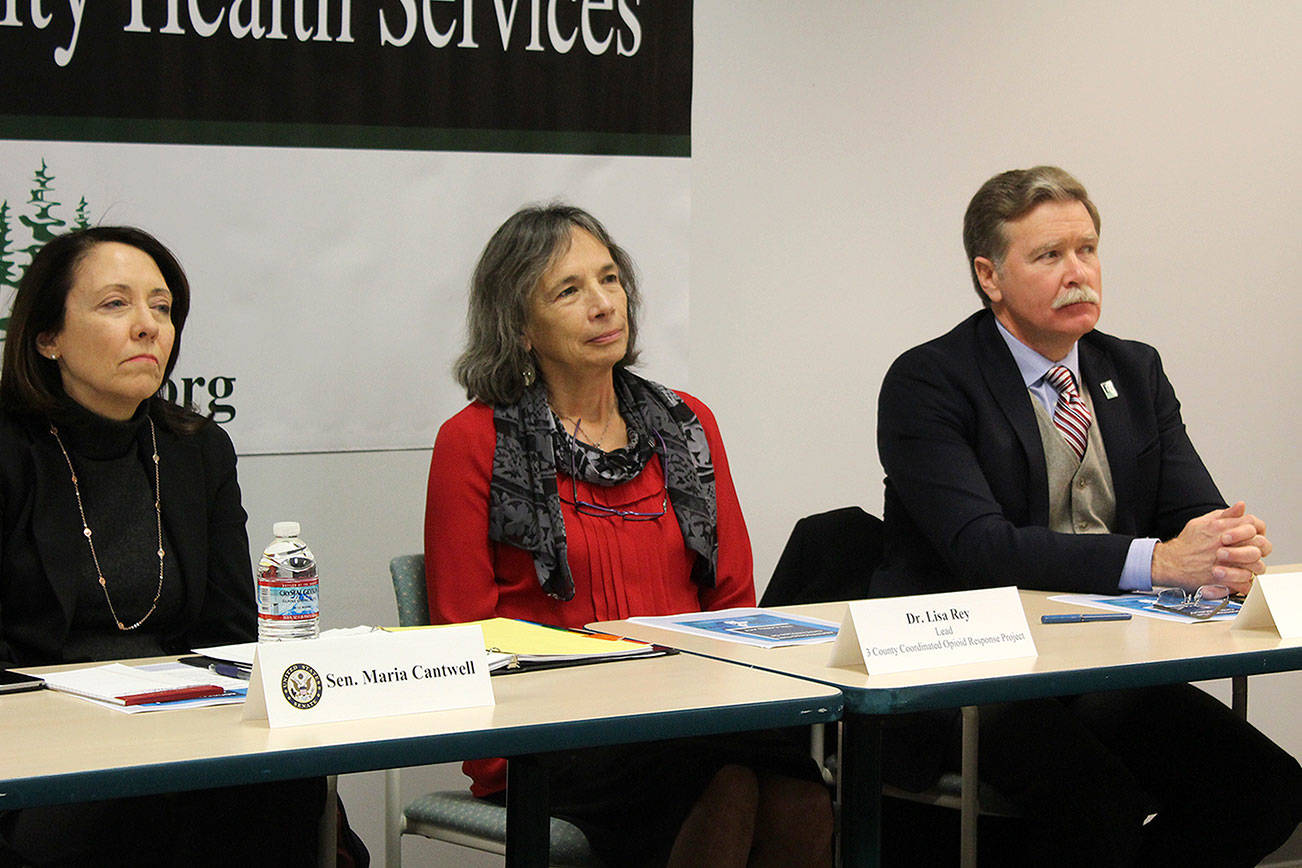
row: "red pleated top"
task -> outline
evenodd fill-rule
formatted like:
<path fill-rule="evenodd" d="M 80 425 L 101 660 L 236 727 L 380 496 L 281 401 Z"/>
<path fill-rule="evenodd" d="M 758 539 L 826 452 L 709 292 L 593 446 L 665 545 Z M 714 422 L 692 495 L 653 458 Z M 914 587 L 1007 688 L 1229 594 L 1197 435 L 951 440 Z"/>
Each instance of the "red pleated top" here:
<path fill-rule="evenodd" d="M 488 498 L 496 440 L 492 407 L 476 401 L 442 425 L 433 450 L 427 494 L 425 548 L 431 623 L 453 623 L 502 616 L 564 626 L 579 626 L 594 621 L 755 605 L 751 552 L 749 540 L 715 420 L 706 406 L 688 394 L 679 393 L 699 418 L 707 438 L 716 475 L 719 551 L 716 587 L 701 589 L 689 579 L 696 554 L 686 548 L 672 510 L 654 521 L 628 521 L 618 517 L 579 515 L 571 503 L 574 484 L 581 500 L 638 512 L 658 512 L 665 487 L 659 456 L 653 456 L 640 476 L 610 488 L 573 480 L 558 469 L 558 484 L 575 595 L 568 603 L 556 600 L 542 592 L 530 552 L 488 540 Z M 505 760 L 470 760 L 462 767 L 472 779 L 472 792 L 482 796 L 505 788 Z"/>

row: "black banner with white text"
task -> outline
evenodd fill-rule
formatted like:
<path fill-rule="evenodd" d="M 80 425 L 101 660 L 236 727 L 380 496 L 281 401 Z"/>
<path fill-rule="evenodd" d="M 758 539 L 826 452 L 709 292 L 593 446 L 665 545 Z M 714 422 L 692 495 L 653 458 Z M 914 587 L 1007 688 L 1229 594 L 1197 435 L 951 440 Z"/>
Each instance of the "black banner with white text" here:
<path fill-rule="evenodd" d="M 137 224 L 170 245 L 188 271 L 194 293 L 182 354 L 165 392 L 222 422 L 242 453 L 428 448 L 440 423 L 466 401 L 449 372 L 462 344 L 468 278 L 487 238 L 508 215 L 525 203 L 565 199 L 596 213 L 637 262 L 643 296 L 643 372 L 672 383 L 686 382 L 692 42 L 692 3 L 655 0 L 0 0 L 0 48 L 6 85 L 0 89 L 0 339 L 18 282 L 35 250 L 56 233 L 91 224 Z"/>

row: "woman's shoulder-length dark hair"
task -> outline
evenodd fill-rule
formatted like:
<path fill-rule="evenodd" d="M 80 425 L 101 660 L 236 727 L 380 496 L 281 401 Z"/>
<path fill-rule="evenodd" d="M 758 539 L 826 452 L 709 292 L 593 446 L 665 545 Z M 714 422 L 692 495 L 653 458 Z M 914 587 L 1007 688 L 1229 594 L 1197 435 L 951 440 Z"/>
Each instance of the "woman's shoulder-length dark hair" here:
<path fill-rule="evenodd" d="M 466 348 L 453 366 L 454 379 L 466 389 L 468 398 L 491 404 L 512 404 L 519 400 L 525 388 L 524 371 L 534 365 L 522 338 L 527 322 L 529 301 L 549 266 L 568 249 L 574 227 L 589 232 L 610 251 L 626 295 L 628 339 L 626 352 L 616 367 L 628 367 L 637 361 L 636 335 L 640 298 L 633 262 L 597 219 L 581 208 L 558 202 L 522 208 L 500 225 L 484 248 L 471 281 L 468 306 Z"/>
<path fill-rule="evenodd" d="M 171 354 L 166 364 L 163 377 L 165 382 L 176 365 L 190 302 L 190 286 L 181 264 L 168 248 L 145 230 L 126 226 L 95 226 L 72 231 L 53 238 L 36 252 L 19 283 L 5 338 L 0 383 L 0 407 L 19 415 L 48 417 L 56 413 L 67 398 L 57 364 L 40 353 L 36 342 L 41 334 L 59 331 L 63 325 L 66 301 L 82 259 L 100 243 L 121 243 L 143 251 L 155 262 L 172 296 L 171 317 L 175 332 Z M 151 411 L 173 431 L 186 434 L 198 429 L 207 420 L 157 396 L 151 398 Z"/>

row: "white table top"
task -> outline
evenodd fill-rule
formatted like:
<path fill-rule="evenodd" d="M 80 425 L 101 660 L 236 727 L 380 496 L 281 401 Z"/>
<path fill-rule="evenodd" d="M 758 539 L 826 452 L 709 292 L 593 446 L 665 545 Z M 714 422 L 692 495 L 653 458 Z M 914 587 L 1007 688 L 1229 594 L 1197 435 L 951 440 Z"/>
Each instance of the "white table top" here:
<path fill-rule="evenodd" d="M 0 697 L 0 809 L 164 791 L 443 762 L 486 756 L 508 756 L 558 749 L 838 720 L 843 702 L 838 690 L 810 682 L 682 654 L 493 677 L 496 706 L 273 729 L 264 721 L 241 721 L 241 705 L 127 715 L 50 689 Z"/>
<path fill-rule="evenodd" d="M 1302 639 L 1282 640 L 1273 631 L 1231 630 L 1228 622 L 1182 624 L 1139 617 L 1129 621 L 1041 625 L 1040 614 L 1091 610 L 1047 601 L 1053 593 L 1019 591 L 1039 656 L 872 676 L 862 664 L 845 667 L 830 667 L 831 644 L 767 648 L 750 646 L 623 621 L 601 622 L 589 626 L 602 631 L 667 645 L 695 653 L 806 678 L 839 687 L 846 692 L 847 711 L 863 713 L 892 713 L 1057 695 L 1084 691 L 1190 681 L 1302 668 Z M 841 622 L 848 603 L 836 602 L 783 607 L 779 610 Z"/>

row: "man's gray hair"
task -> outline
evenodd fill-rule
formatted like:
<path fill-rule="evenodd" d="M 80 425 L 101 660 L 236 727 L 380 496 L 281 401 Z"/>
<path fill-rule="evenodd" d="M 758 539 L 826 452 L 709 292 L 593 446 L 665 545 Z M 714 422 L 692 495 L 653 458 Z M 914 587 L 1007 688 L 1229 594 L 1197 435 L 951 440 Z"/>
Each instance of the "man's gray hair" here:
<path fill-rule="evenodd" d="M 524 371 L 537 365 L 523 343 L 530 301 L 548 268 L 568 251 L 574 227 L 587 231 L 608 249 L 615 264 L 627 299 L 627 351 L 617 364 L 618 368 L 636 363 L 637 314 L 640 302 L 633 265 L 629 256 L 612 239 L 602 224 L 588 212 L 564 203 L 556 202 L 545 205 L 525 207 L 513 214 L 493 234 L 482 253 L 472 279 L 468 303 L 466 348 L 452 368 L 456 381 L 466 389 L 468 398 L 491 404 L 511 404 L 519 400 L 525 388 Z"/>
<path fill-rule="evenodd" d="M 984 305 L 988 307 L 991 303 L 981 286 L 974 263 L 975 258 L 982 257 L 991 260 L 997 269 L 1001 268 L 1009 246 L 1009 240 L 1004 230 L 1006 223 L 1020 218 L 1045 201 L 1080 201 L 1086 208 L 1098 233 L 1102 225 L 1098 211 L 1081 183 L 1063 169 L 1053 166 L 1038 166 L 1030 169 L 1004 171 L 985 182 L 971 200 L 964 217 L 963 239 L 973 284 Z"/>

